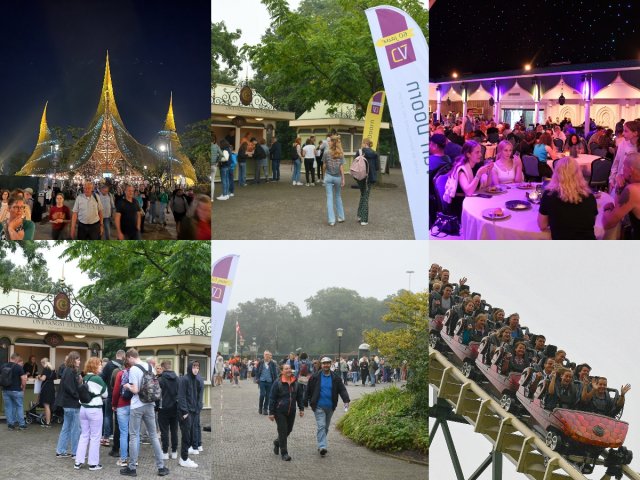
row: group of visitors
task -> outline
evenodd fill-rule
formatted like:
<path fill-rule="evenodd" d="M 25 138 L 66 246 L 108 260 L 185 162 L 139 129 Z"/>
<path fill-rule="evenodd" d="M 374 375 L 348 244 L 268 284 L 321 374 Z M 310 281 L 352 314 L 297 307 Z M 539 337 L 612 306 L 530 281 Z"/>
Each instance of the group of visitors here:
<path fill-rule="evenodd" d="M 291 147 L 292 175 L 291 180 L 292 186 L 314 186 L 318 183 L 324 185 L 326 193 L 327 219 L 330 226 L 344 222 L 346 217 L 342 200 L 342 189 L 345 185 L 345 156 L 339 134 L 328 134 L 325 140 L 316 140 L 315 136 L 309 137 L 302 146 L 302 138 L 297 137 Z M 212 160 L 220 174 L 222 193 L 216 200 L 226 201 L 235 196 L 234 173 L 238 168 L 238 186 L 247 186 L 246 175 L 247 159 L 255 159 L 254 184 L 280 181 L 280 165 L 283 154 L 282 146 L 274 135 L 271 139 L 271 143 L 268 147 L 264 138 L 253 137 L 248 133 L 241 139 L 238 151 L 234 153 L 235 134 L 233 131 L 220 141 L 214 136 L 212 140 Z M 363 227 L 369 223 L 369 197 L 372 186 L 377 182 L 377 173 L 380 168 L 379 156 L 372 148 L 372 142 L 368 138 L 363 140 L 361 147 L 356 154 L 356 159 L 360 158 L 367 170 L 361 179 L 356 179 L 361 194 L 357 210 L 357 220 Z M 267 159 L 271 159 L 272 177 L 268 178 Z M 305 170 L 305 183 L 301 182 L 301 168 L 304 163 Z"/>
<path fill-rule="evenodd" d="M 443 331 L 449 335 L 458 336 L 463 344 L 479 342 L 478 354 L 484 363 L 497 366 L 497 371 L 502 374 L 530 372 L 521 384 L 529 396 L 535 395 L 542 400 L 544 407 L 550 410 L 556 407 L 584 410 L 614 417 L 624 405 L 626 393 L 632 388 L 629 384 L 623 385 L 616 396 L 609 395 L 607 378 L 591 375 L 591 367 L 585 363 L 577 364 L 569 362 L 566 351 L 547 344 L 545 335 L 532 333 L 520 324 L 520 316 L 516 312 L 506 316 L 504 309 L 493 307 L 484 300 L 479 292 L 471 292 L 465 276 L 457 284 L 450 282 L 448 270 L 432 263 L 429 273 L 429 314 L 431 318 L 444 317 Z"/>
<path fill-rule="evenodd" d="M 204 381 L 199 374 L 200 366 L 198 361 L 189 363 L 186 374 L 179 376 L 173 371 L 171 361 L 165 360 L 158 364 L 154 356 L 143 361 L 136 350 L 132 348 L 127 351 L 119 350 L 113 360 L 90 357 L 81 369 L 81 357 L 75 350 L 69 353 L 57 373 L 46 358 L 41 359 L 39 369 L 34 355 L 26 365 L 17 353 L 12 354 L 8 363 L 0 366 L 0 385 L 3 389 L 3 397 L 9 430 L 26 430 L 23 405 L 24 393 L 28 376 L 41 381 L 38 401 L 45 409 L 44 428 L 50 428 L 52 411 L 59 409 L 64 411 L 64 419 L 56 448 L 56 458 L 74 458 L 74 469 L 81 469 L 86 462 L 89 470 L 99 470 L 103 468 L 100 462 L 100 445 L 110 447 L 109 456 L 118 458 L 116 465 L 122 467 L 120 474 L 135 477 L 141 443 L 152 444 L 158 476 L 164 476 L 170 472 L 166 465 L 169 458 L 176 459 L 181 467 L 194 468 L 199 467 L 190 457 L 203 451 L 201 435 L 200 414 L 203 407 Z M 56 378 L 61 379 L 56 395 L 54 384 Z M 181 444 L 178 446 L 178 425 L 181 432 Z"/>

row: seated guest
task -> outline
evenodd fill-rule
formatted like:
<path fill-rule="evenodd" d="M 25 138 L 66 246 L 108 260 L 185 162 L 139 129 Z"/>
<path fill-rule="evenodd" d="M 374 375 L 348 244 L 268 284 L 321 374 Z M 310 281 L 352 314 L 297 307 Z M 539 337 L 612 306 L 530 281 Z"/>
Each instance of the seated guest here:
<path fill-rule="evenodd" d="M 452 287 L 449 283 L 444 288 L 442 294 L 434 292 L 430 295 L 430 304 L 431 304 L 429 313 L 430 317 L 435 318 L 436 315 L 443 315 L 453 306 Z"/>
<path fill-rule="evenodd" d="M 632 239 L 640 239 L 640 154 L 634 152 L 627 155 L 623 163 L 623 174 L 628 183 L 616 199 L 616 204 L 610 203 L 604 206 L 603 225 L 605 229 L 614 227 L 628 214 L 632 230 Z"/>
<path fill-rule="evenodd" d="M 481 162 L 481 146 L 477 142 L 471 141 L 467 141 L 463 146 L 461 155 L 456 160 L 456 162 L 450 174 L 457 176 L 458 182 L 458 189 L 457 194 L 461 194 L 464 196 L 470 196 L 489 184 L 488 178 L 494 165 L 490 163 L 479 168 L 475 176 L 473 172 L 474 167 Z"/>
<path fill-rule="evenodd" d="M 446 155 L 444 151 L 447 141 L 446 137 L 442 134 L 437 133 L 429 137 L 429 177 L 432 182 L 441 169 L 450 167 L 452 164 L 451 158 Z"/>
<path fill-rule="evenodd" d="M 480 342 L 488 333 L 486 329 L 487 315 L 485 314 L 477 314 L 474 319 L 474 323 L 469 322 L 466 329 L 463 331 L 462 340 L 463 344 L 467 345 L 471 342 Z"/>
<path fill-rule="evenodd" d="M 610 397 L 607 390 L 607 379 L 604 377 L 594 377 L 591 384 L 592 388 L 588 391 L 585 387 L 582 397 L 582 401 L 590 407 L 590 410 L 598 414 L 614 417 L 624 405 L 625 401 L 625 395 L 631 388 L 630 384 L 621 386 L 620 394 L 616 402 Z"/>
<path fill-rule="evenodd" d="M 533 355 L 532 362 L 538 364 L 544 357 L 544 352 L 546 347 L 545 342 L 546 344 L 546 339 L 544 335 L 536 335 L 532 350 L 533 351 Z"/>
<path fill-rule="evenodd" d="M 518 313 L 514 313 L 508 316 L 506 324 L 507 323 L 512 333 L 511 333 L 513 341 L 529 340 L 529 336 L 525 334 L 520 326 L 519 322 L 520 318 Z"/>
<path fill-rule="evenodd" d="M 500 329 L 495 333 L 489 336 L 487 342 L 487 347 L 484 351 L 485 363 L 488 364 L 490 359 L 494 364 L 497 359 L 495 356 L 496 352 L 502 349 L 502 352 L 511 352 L 511 330 L 505 326 Z"/>
<path fill-rule="evenodd" d="M 559 125 L 555 125 L 553 129 L 553 139 L 560 139 L 563 143 L 564 144 L 566 140 L 566 136 L 565 135 L 562 131 Z"/>
<path fill-rule="evenodd" d="M 569 150 L 571 156 L 575 158 L 586 151 L 586 147 L 582 139 L 574 132 L 574 133 L 569 136 L 567 141 L 565 145 L 565 150 Z"/>
<path fill-rule="evenodd" d="M 548 387 L 548 382 L 550 382 L 551 376 L 554 371 L 555 367 L 555 362 L 553 358 L 547 357 L 543 365 L 542 370 L 536 373 L 529 387 L 530 394 L 534 393 L 541 381 L 547 383 L 547 385 L 544 390 L 540 392 L 540 397 L 545 394 Z"/>
<path fill-rule="evenodd" d="M 538 217 L 538 226 L 542 231 L 550 227 L 552 239 L 595 239 L 594 229 L 595 219 L 598 213 L 596 201 L 575 159 L 568 157 L 563 157 L 556 163 L 556 167 L 552 177 L 543 194 L 540 205 Z"/>
<path fill-rule="evenodd" d="M 537 157 L 539 161 L 538 170 L 541 176 L 546 177 L 551 177 L 552 173 L 551 167 L 547 163 L 548 159 L 554 160 L 558 158 L 558 157 L 552 142 L 551 136 L 546 133 L 543 133 L 536 142 L 533 149 L 533 155 Z"/>
<path fill-rule="evenodd" d="M 494 167 L 491 172 L 491 183 L 494 185 L 511 183 L 523 181 L 522 162 L 518 156 L 512 157 L 513 147 L 509 141 L 503 140 L 498 144 L 497 149 L 496 158 L 494 163 Z"/>
<path fill-rule="evenodd" d="M 563 408 L 574 409 L 580 398 L 578 386 L 573 383 L 573 374 L 570 369 L 562 368 L 555 371 L 551 374 L 547 397 L 549 402 L 545 401 L 545 405 L 551 407 Z"/>
<path fill-rule="evenodd" d="M 21 196 L 11 195 L 8 202 L 9 215 L 0 225 L 0 240 L 33 240 L 35 229 L 35 224 L 30 220 L 24 219 L 24 214 L 26 207 L 24 200 Z"/>
<path fill-rule="evenodd" d="M 557 351 L 554 357 L 554 361 L 556 366 L 556 369 L 563 368 L 565 363 L 566 357 L 566 352 L 563 350 L 557 350 Z"/>
<path fill-rule="evenodd" d="M 535 142 L 535 134 L 531 131 L 527 131 L 521 138 L 519 142 L 516 146 L 516 150 L 520 153 L 521 157 L 527 155 L 533 155 L 533 150 Z"/>
<path fill-rule="evenodd" d="M 640 140 L 640 122 L 636 121 L 630 121 L 623 124 L 622 139 L 618 138 L 618 145 L 610 173 L 609 182 L 611 192 L 623 188 L 625 184 L 625 176 L 623 173 L 623 163 L 628 154 L 638 152 L 638 144 Z"/>
<path fill-rule="evenodd" d="M 501 328 L 503 325 L 505 317 L 505 313 L 503 309 L 499 308 L 494 308 L 493 311 L 491 320 L 496 328 Z"/>
<path fill-rule="evenodd" d="M 520 341 L 516 342 L 513 348 L 513 352 L 510 356 L 506 357 L 503 366 L 503 372 L 507 373 L 510 372 L 522 373 L 524 369 L 530 365 L 530 360 L 527 354 L 526 349 L 525 343 Z"/>
<path fill-rule="evenodd" d="M 448 312 L 448 316 L 445 320 L 444 324 L 448 335 L 453 336 L 457 322 L 465 317 L 470 317 L 472 314 L 474 309 L 473 307 L 474 305 L 472 299 L 465 299 L 462 303 L 452 308 Z"/>

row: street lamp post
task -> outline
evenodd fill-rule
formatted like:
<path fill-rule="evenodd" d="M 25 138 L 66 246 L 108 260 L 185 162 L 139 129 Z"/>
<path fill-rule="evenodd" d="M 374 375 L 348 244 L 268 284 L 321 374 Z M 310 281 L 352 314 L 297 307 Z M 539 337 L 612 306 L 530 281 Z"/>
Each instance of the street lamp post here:
<path fill-rule="evenodd" d="M 411 282 L 412 274 L 415 273 L 413 270 L 407 270 L 406 272 L 409 276 L 409 292 L 411 292 Z"/>
<path fill-rule="evenodd" d="M 339 370 L 341 353 L 341 339 L 343 335 L 344 330 L 341 328 L 337 328 L 336 331 L 338 338 L 339 343 L 338 348 L 338 372 Z"/>
<path fill-rule="evenodd" d="M 254 360 L 258 359 L 257 358 L 257 350 L 256 337 L 252 337 L 252 343 L 250 346 L 250 350 L 253 355 Z"/>
<path fill-rule="evenodd" d="M 243 349 L 245 342 L 244 338 L 241 336 L 239 341 L 240 345 L 240 357 L 242 358 Z"/>
<path fill-rule="evenodd" d="M 52 152 L 53 156 L 52 160 L 53 172 L 53 183 L 52 190 L 54 186 L 55 188 L 56 180 L 56 172 L 59 160 L 59 145 L 56 143 L 52 145 Z"/>

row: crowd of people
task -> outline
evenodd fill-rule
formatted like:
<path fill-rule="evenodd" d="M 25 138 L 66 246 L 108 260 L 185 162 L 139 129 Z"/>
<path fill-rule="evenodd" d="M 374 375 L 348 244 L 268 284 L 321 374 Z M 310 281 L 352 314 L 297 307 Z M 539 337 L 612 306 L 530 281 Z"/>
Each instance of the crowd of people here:
<path fill-rule="evenodd" d="M 614 202 L 604 205 L 603 225 L 605 229 L 613 228 L 622 222 L 624 238 L 640 238 L 640 163 L 639 150 L 640 119 L 628 121 L 620 120 L 614 130 L 598 126 L 592 120 L 585 133 L 584 125 L 576 129 L 568 118 L 553 120 L 549 117 L 545 123 L 526 128 L 523 122 L 516 123 L 512 129 L 508 123 L 482 120 L 470 113 L 462 119 L 447 115 L 442 122 L 431 122 L 429 169 L 430 195 L 430 218 L 432 224 L 439 212 L 460 218 L 464 199 L 481 193 L 491 187 L 527 180 L 522 158 L 529 155 L 538 159 L 538 179 L 550 178 L 541 198 L 538 225 L 541 230 L 550 230 L 553 239 L 595 239 L 594 226 L 598 210 L 594 194 L 596 189 L 590 186 L 575 158 L 584 153 L 606 159 L 610 169 L 608 185 L 603 185 L 614 198 Z M 497 144 L 495 157 L 487 157 L 485 142 Z M 554 159 L 553 169 L 547 164 Z"/>
<path fill-rule="evenodd" d="M 117 458 L 116 465 L 121 467 L 120 474 L 126 476 L 136 476 L 141 443 L 152 445 L 158 476 L 169 474 L 168 459 L 177 459 L 178 466 L 197 469 L 198 465 L 191 457 L 203 452 L 200 417 L 203 406 L 204 380 L 199 374 L 200 366 L 198 361 L 190 362 L 185 374 L 179 376 L 172 368 L 172 362 L 166 359 L 159 364 L 154 356 L 141 360 L 137 351 L 132 348 L 126 351 L 120 349 L 113 360 L 90 357 L 81 368 L 81 356 L 73 350 L 66 357 L 64 363 L 56 371 L 47 358 L 41 359 L 39 368 L 34 355 L 26 365 L 19 354 L 13 352 L 9 362 L 0 367 L 0 385 L 3 389 L 3 400 L 9 430 L 25 430 L 26 426 L 23 403 L 28 376 L 38 380 L 38 398 L 34 406 L 42 405 L 45 411 L 42 428 L 50 428 L 52 415 L 57 411 L 64 418 L 55 451 L 56 458 L 73 458 L 75 469 L 81 469 L 86 462 L 89 470 L 101 470 L 100 446 L 111 447 L 108 455 Z M 60 382 L 56 393 L 54 382 L 57 378 Z M 181 433 L 181 443 L 178 442 L 178 427 Z"/>
<path fill-rule="evenodd" d="M 50 227 L 50 235 L 53 240 L 75 239 L 84 240 L 140 240 L 145 231 L 145 224 L 157 224 L 165 229 L 167 225 L 167 215 L 172 214 L 175 221 L 177 239 L 211 240 L 211 202 L 208 196 L 178 187 L 171 192 L 161 186 L 101 183 L 97 185 L 88 180 L 76 193 L 50 186 L 45 190 L 42 200 L 29 188 L 10 191 L 0 189 L 0 240 L 32 240 L 37 227 L 47 222 Z M 71 208 L 64 203 L 73 201 Z"/>
<path fill-rule="evenodd" d="M 314 186 L 318 184 L 324 185 L 326 194 L 327 218 L 329 226 L 344 222 L 346 217 L 341 192 L 345 185 L 345 156 L 340 137 L 334 132 L 322 140 L 316 141 L 315 135 L 308 138 L 303 146 L 301 137 L 296 138 L 290 148 L 290 159 L 292 163 L 291 186 Z M 235 171 L 238 170 L 238 186 L 244 187 L 248 185 L 246 178 L 247 160 L 255 159 L 254 185 L 281 181 L 280 166 L 283 159 L 283 148 L 276 136 L 272 136 L 270 145 L 266 145 L 266 139 L 253 137 L 248 133 L 241 139 L 238 151 L 234 153 L 235 132 L 233 131 L 223 139 L 219 140 L 214 136 L 212 140 L 212 160 L 220 174 L 222 193 L 216 200 L 225 201 L 235 196 Z M 357 220 L 363 227 L 369 223 L 369 197 L 372 186 L 377 182 L 377 173 L 380 168 L 379 155 L 373 150 L 371 139 L 365 138 L 355 157 L 365 166 L 366 172 L 356 181 L 361 194 L 357 210 Z M 305 168 L 305 183 L 301 182 L 301 168 L 303 164 Z M 272 175 L 269 179 L 267 164 L 269 158 L 271 162 Z"/>
<path fill-rule="evenodd" d="M 544 407 L 550 410 L 557 407 L 589 411 L 613 417 L 617 415 L 624 405 L 626 393 L 631 389 L 630 384 L 623 385 L 616 397 L 609 396 L 607 377 L 591 375 L 591 367 L 586 363 L 577 364 L 569 361 L 566 351 L 546 343 L 547 339 L 544 334 L 534 334 L 520 324 L 520 317 L 518 313 L 506 315 L 504 309 L 492 306 L 483 299 L 481 293 L 471 291 L 465 276 L 457 283 L 451 282 L 449 270 L 433 263 L 429 271 L 429 317 L 445 319 L 443 329 L 449 336 L 458 336 L 463 344 L 479 342 L 478 354 L 485 364 L 496 365 L 500 374 L 531 372 L 522 384 L 530 398 L 535 394 L 542 400 Z"/>
<path fill-rule="evenodd" d="M 392 368 L 384 359 L 374 355 L 369 361 L 368 356 L 348 359 L 342 356 L 332 359 L 326 356 L 311 360 L 306 352 L 297 353 L 292 352 L 277 362 L 270 351 L 266 349 L 261 359 L 251 360 L 236 354 L 226 361 L 221 352 L 217 352 L 214 369 L 214 386 L 221 386 L 226 378 L 233 387 L 240 387 L 239 380 L 250 379 L 258 386 L 258 415 L 266 416 L 277 425 L 278 438 L 273 441 L 274 453 L 279 454 L 283 460 L 290 461 L 287 439 L 293 428 L 297 409 L 302 418 L 305 408 L 311 408 L 315 417 L 317 429 L 317 449 L 320 455 L 324 456 L 328 453 L 327 436 L 332 415 L 337 407 L 339 395 L 347 410 L 350 400 L 345 386 L 351 382 L 354 387 L 361 381 L 362 386 L 368 385 L 372 387 L 383 382 L 406 381 L 407 366 L 406 361 L 396 368 Z"/>

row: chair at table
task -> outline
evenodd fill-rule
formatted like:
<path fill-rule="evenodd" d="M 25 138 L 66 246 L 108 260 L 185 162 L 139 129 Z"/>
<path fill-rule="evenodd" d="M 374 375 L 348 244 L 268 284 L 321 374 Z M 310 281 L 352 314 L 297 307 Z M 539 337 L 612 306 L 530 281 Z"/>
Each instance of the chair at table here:
<path fill-rule="evenodd" d="M 607 150 L 604 148 L 592 148 L 591 153 L 593 155 L 595 155 L 599 157 L 603 157 L 603 158 L 607 156 Z"/>
<path fill-rule="evenodd" d="M 481 157 L 483 160 L 487 157 L 485 157 L 487 148 L 483 145 L 481 145 Z"/>
<path fill-rule="evenodd" d="M 436 210 L 447 215 L 456 215 L 460 220 L 462 211 L 462 203 L 465 197 L 455 197 L 450 204 L 446 203 L 443 199 L 445 190 L 445 186 L 449 175 L 444 174 L 437 177 L 434 182 L 436 194 Z"/>
<path fill-rule="evenodd" d="M 611 170 L 613 161 L 605 158 L 599 158 L 592 161 L 591 166 L 591 175 L 589 181 L 590 187 L 600 190 L 607 190 Z"/>
<path fill-rule="evenodd" d="M 558 151 L 559 152 L 563 151 L 564 143 L 560 138 L 557 138 L 553 140 L 553 142 L 555 146 Z"/>
<path fill-rule="evenodd" d="M 523 167 L 523 171 L 526 181 L 541 181 L 541 176 L 539 170 L 539 161 L 536 156 L 528 155 L 524 155 L 522 158 Z"/>

